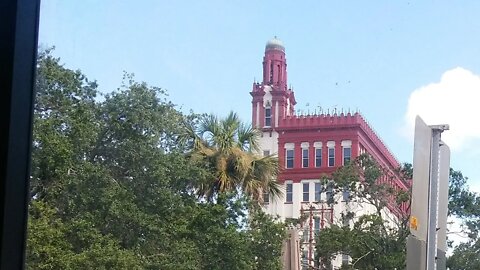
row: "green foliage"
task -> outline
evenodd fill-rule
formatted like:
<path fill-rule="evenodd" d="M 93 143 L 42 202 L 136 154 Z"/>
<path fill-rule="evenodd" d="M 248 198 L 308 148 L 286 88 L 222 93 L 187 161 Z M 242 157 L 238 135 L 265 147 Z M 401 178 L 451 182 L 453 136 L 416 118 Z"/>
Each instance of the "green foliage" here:
<path fill-rule="evenodd" d="M 372 214 L 359 216 L 349 211 L 345 216 L 349 216 L 346 220 L 354 219 L 353 226 L 343 226 L 343 224 L 336 224 L 320 232 L 317 241 L 317 262 L 321 269 L 329 269 L 332 260 L 336 255 L 345 254 L 351 256 L 351 263 L 342 266 L 342 269 L 405 269 L 406 239 L 409 233 L 408 225 L 408 215 L 397 215 L 395 222 L 387 221 L 382 212 L 388 205 L 399 205 L 410 201 L 410 195 L 408 191 L 396 191 L 384 183 L 378 181 L 379 177 L 385 174 L 369 156 L 361 156 L 349 164 L 337 170 L 333 175 L 333 183 L 336 193 L 347 189 L 350 193 L 350 202 L 362 202 L 371 205 L 375 210 Z M 478 255 L 480 251 L 480 238 L 478 232 L 480 228 L 480 196 L 469 190 L 466 177 L 459 171 L 450 169 L 449 196 L 449 210 L 448 215 L 455 217 L 460 220 L 464 233 L 468 235 L 468 240 L 454 248 L 453 253 L 447 260 L 447 266 L 452 270 L 480 269 L 480 260 Z M 407 182 L 412 178 L 413 170 L 411 164 L 405 164 L 396 171 L 402 179 Z"/>
<path fill-rule="evenodd" d="M 470 191 L 467 184 L 468 178 L 463 176 L 462 172 L 451 169 L 450 172 L 449 197 L 449 215 L 455 217 L 460 221 L 463 231 L 468 237 L 466 241 L 453 248 L 453 253 L 447 260 L 447 266 L 452 270 L 480 269 L 480 258 L 478 255 L 480 252 L 480 237 L 478 233 L 480 229 L 480 198 L 479 194 Z"/>
<path fill-rule="evenodd" d="M 453 254 L 448 258 L 447 263 L 447 267 L 451 270 L 461 270 L 480 269 L 480 261 L 479 257 L 480 251 L 480 241 L 476 240 L 472 240 L 466 243 L 462 243 L 457 246 L 454 250 Z"/>
<path fill-rule="evenodd" d="M 194 115 L 184 116 L 166 99 L 164 90 L 134 81 L 133 75 L 125 74 L 123 84 L 118 90 L 99 99 L 96 82 L 90 82 L 81 72 L 67 69 L 48 51 L 41 53 L 38 60 L 37 97 L 34 114 L 32 169 L 27 248 L 27 269 L 230 269 L 271 269 L 280 269 L 280 253 L 283 236 L 283 224 L 262 213 L 242 193 L 218 195 L 215 203 L 200 201 L 194 192 L 195 184 L 210 181 L 218 172 L 207 163 L 193 160 L 184 154 L 191 148 L 180 142 L 185 129 L 178 123 L 197 123 L 199 118 Z M 247 137 L 248 129 L 242 128 L 240 134 L 248 146 L 254 146 L 254 137 Z"/>
<path fill-rule="evenodd" d="M 388 207 L 398 207 L 403 203 L 409 200 L 409 191 L 394 190 L 388 183 L 380 181 L 381 177 L 387 175 L 369 155 L 362 155 L 333 173 L 331 183 L 334 193 L 349 191 L 349 204 L 355 204 L 360 203 L 364 205 L 369 205 L 372 209 L 371 213 L 359 215 L 353 212 L 344 213 L 343 218 L 331 226 L 320 231 L 316 240 L 317 265 L 322 269 L 330 269 L 332 260 L 338 255 L 344 254 L 350 256 L 351 260 L 348 264 L 342 266 L 342 269 L 405 269 L 406 237 L 409 233 L 407 226 L 408 215 L 400 213 L 394 218 L 386 216 L 385 211 L 389 212 Z M 403 173 L 409 168 L 398 171 L 403 180 L 407 180 L 408 174 Z"/>
<path fill-rule="evenodd" d="M 260 133 L 241 122 L 236 114 L 231 112 L 227 117 L 220 119 L 212 115 L 203 116 L 197 125 L 191 122 L 187 122 L 184 127 L 184 131 L 179 139 L 182 143 L 192 146 L 189 155 L 191 161 L 206 167 L 213 173 L 212 177 L 192 184 L 198 195 L 210 201 L 214 200 L 218 194 L 228 192 L 241 192 L 258 202 L 262 199 L 263 191 L 267 191 L 272 197 L 280 196 L 281 191 L 276 179 L 279 170 L 277 159 L 272 156 L 260 157 L 253 152 L 258 150 L 257 141 Z"/>

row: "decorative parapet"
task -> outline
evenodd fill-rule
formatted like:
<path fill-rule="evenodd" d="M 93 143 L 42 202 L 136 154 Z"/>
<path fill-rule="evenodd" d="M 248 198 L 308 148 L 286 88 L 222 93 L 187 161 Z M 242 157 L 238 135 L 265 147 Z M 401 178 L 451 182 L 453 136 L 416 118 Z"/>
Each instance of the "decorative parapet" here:
<path fill-rule="evenodd" d="M 394 169 L 399 167 L 401 165 L 383 141 L 371 127 L 361 114 L 357 112 L 353 113 L 342 113 L 326 114 L 298 115 L 288 116 L 280 121 L 279 124 L 278 129 L 307 129 L 324 128 L 347 127 L 359 127 L 371 141 L 373 145 L 377 146 L 379 150 L 393 167 Z"/>
<path fill-rule="evenodd" d="M 396 158 L 392 153 L 388 147 L 383 141 L 377 134 L 375 131 L 368 123 L 363 117 L 362 115 L 358 114 L 360 119 L 360 125 L 362 129 L 367 135 L 372 142 L 376 145 L 387 159 L 393 167 L 395 169 L 399 167 L 400 165 L 399 161 Z"/>
<path fill-rule="evenodd" d="M 346 114 L 342 113 L 340 114 L 335 114 L 303 115 L 298 115 L 288 116 L 282 120 L 279 124 L 279 128 L 315 128 L 330 127 L 338 125 L 359 125 L 358 119 L 359 115 L 358 113 L 353 114 L 349 113 Z"/>

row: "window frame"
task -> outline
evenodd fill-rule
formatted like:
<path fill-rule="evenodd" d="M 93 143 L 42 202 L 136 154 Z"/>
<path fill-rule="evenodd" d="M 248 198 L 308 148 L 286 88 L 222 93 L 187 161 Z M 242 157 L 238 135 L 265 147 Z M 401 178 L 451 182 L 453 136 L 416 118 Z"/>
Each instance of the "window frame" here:
<path fill-rule="evenodd" d="M 302 148 L 302 168 L 309 168 L 309 149 L 307 148 Z M 306 152 L 306 157 L 305 155 Z M 305 163 L 306 161 L 306 165 Z"/>
<path fill-rule="evenodd" d="M 342 191 L 342 200 L 345 202 L 349 202 L 350 200 L 350 190 L 349 192 L 348 188 L 344 188 Z"/>
<path fill-rule="evenodd" d="M 270 195 L 268 191 L 266 190 L 264 190 L 263 193 L 262 198 L 263 196 L 263 203 L 264 205 L 268 205 L 270 202 Z"/>
<path fill-rule="evenodd" d="M 333 147 L 328 147 L 328 167 L 334 167 L 335 165 L 335 148 Z"/>
<path fill-rule="evenodd" d="M 323 190 L 322 183 L 318 182 L 315 182 L 314 187 L 314 191 L 315 193 L 314 198 L 315 202 L 320 202 L 322 197 L 321 195 L 322 195 Z M 317 187 L 319 187 L 318 191 L 317 188 Z"/>
<path fill-rule="evenodd" d="M 342 147 L 342 161 L 343 163 L 342 164 L 344 165 L 349 164 L 347 163 L 351 161 L 352 152 L 352 148 L 350 147 Z M 345 152 L 348 149 L 349 150 L 348 161 L 346 161 L 346 157 L 347 159 Z"/>
<path fill-rule="evenodd" d="M 291 182 L 286 182 L 285 191 L 285 203 L 293 203 L 293 183 Z M 289 192 L 289 188 L 290 186 L 290 190 Z"/>
<path fill-rule="evenodd" d="M 2 2 L 0 13 L 0 67 L 2 71 L 0 75 L 0 107 L 2 111 L 1 115 L 0 129 L 2 144 L 0 151 L 0 207 L 0 269 L 23 269 L 25 261 L 25 248 L 30 170 L 33 109 L 35 75 L 37 52 L 38 29 L 40 5 L 40 0 L 7 0 Z"/>
<path fill-rule="evenodd" d="M 295 153 L 294 149 L 291 149 L 287 148 L 286 150 L 285 148 L 285 168 L 288 169 L 293 169 L 294 167 Z M 290 158 L 288 153 L 291 151 L 292 154 Z M 291 162 L 291 166 L 289 166 L 289 161 Z"/>
<path fill-rule="evenodd" d="M 321 226 L 321 218 L 319 216 L 315 216 L 314 219 L 314 231 L 316 236 L 320 231 L 322 229 Z"/>
<path fill-rule="evenodd" d="M 310 200 L 310 182 L 302 182 L 302 202 L 309 202 Z M 307 190 L 305 192 L 305 188 L 306 186 Z"/>
<path fill-rule="evenodd" d="M 267 107 L 265 107 L 264 116 L 264 122 L 265 120 L 264 125 L 266 127 L 271 127 L 272 125 L 272 116 L 271 109 L 273 109 L 269 106 Z M 267 117 L 267 109 L 269 113 Z M 267 123 L 267 119 L 269 123 L 268 125 Z"/>
<path fill-rule="evenodd" d="M 315 167 L 318 168 L 322 167 L 322 158 L 323 154 L 322 152 L 322 148 L 315 148 Z"/>

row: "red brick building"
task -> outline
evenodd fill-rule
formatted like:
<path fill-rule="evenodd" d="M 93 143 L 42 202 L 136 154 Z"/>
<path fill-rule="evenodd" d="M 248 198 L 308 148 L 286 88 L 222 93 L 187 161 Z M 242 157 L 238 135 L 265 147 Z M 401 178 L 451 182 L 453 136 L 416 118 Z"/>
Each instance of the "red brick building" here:
<path fill-rule="evenodd" d="M 342 198 L 334 198 L 339 202 L 332 207 L 324 203 L 328 192 L 319 179 L 321 175 L 328 175 L 341 166 L 348 160 L 353 159 L 364 153 L 370 154 L 389 174 L 381 180 L 390 182 L 393 187 L 406 190 L 406 183 L 402 182 L 394 172 L 400 164 L 359 112 L 340 112 L 322 113 L 311 115 L 299 115 L 295 113 L 296 102 L 294 91 L 287 86 L 287 66 L 285 48 L 280 40 L 275 38 L 267 42 L 263 62 L 263 82 L 254 82 L 251 94 L 252 98 L 252 122 L 254 127 L 260 129 L 262 133 L 260 144 L 264 155 L 271 154 L 278 155 L 279 161 L 284 168 L 277 180 L 283 185 L 285 193 L 282 199 L 272 200 L 265 195 L 265 211 L 274 215 L 279 215 L 282 219 L 291 218 L 298 218 L 305 209 L 316 208 L 311 224 L 317 230 L 331 222 L 343 212 L 350 208 L 347 202 L 342 202 Z M 314 256 L 310 250 L 308 256 Z"/>

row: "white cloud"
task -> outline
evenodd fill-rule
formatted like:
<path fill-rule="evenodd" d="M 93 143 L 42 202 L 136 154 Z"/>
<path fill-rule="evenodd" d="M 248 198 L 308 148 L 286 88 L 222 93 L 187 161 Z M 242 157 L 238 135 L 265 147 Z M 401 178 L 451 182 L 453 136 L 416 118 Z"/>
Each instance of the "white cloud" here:
<path fill-rule="evenodd" d="M 440 82 L 436 82 L 419 88 L 412 92 L 409 99 L 407 111 L 405 115 L 408 135 L 413 138 L 413 131 L 415 116 L 419 114 L 428 125 L 440 124 L 450 124 L 450 130 L 443 133 L 441 138 L 449 145 L 453 151 L 460 150 L 466 146 L 466 144 L 480 138 L 480 115 L 477 110 L 480 110 L 480 76 L 474 74 L 470 71 L 460 67 L 446 71 L 441 77 Z"/>

